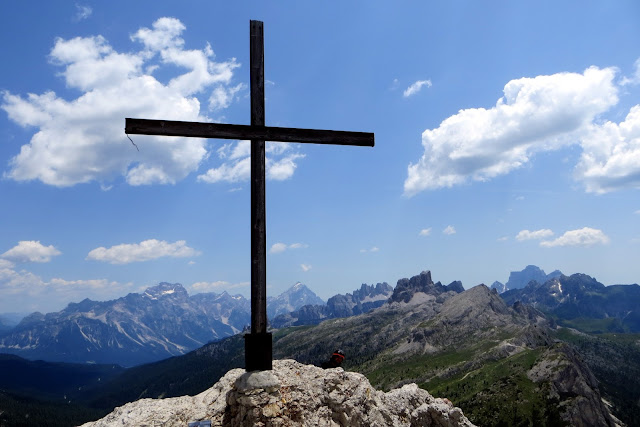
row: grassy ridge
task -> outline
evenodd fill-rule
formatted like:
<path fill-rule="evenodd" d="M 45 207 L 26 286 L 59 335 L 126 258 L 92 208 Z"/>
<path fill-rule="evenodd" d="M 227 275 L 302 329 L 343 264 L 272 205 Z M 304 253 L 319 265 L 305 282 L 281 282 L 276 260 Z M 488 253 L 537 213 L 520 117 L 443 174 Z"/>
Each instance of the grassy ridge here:
<path fill-rule="evenodd" d="M 457 406 L 461 407 L 467 417 L 477 425 L 508 426 L 546 426 L 563 425 L 557 406 L 559 401 L 548 399 L 548 386 L 544 384 L 536 384 L 525 375 L 540 359 L 545 349 L 525 350 L 512 356 L 498 360 L 486 360 L 477 366 L 472 361 L 480 357 L 483 352 L 481 348 L 491 344 L 486 343 L 475 348 L 456 351 L 452 350 L 436 354 L 416 355 L 403 360 L 397 360 L 391 352 L 358 367 L 357 370 L 366 375 L 374 387 L 387 390 L 398 386 L 410 379 L 436 397 L 447 397 Z"/>
<path fill-rule="evenodd" d="M 486 362 L 482 367 L 466 373 L 460 373 L 450 378 L 440 378 L 420 384 L 421 387 L 426 389 L 435 396 L 446 396 L 457 406 L 464 408 L 465 415 L 479 425 L 510 426 L 528 426 L 563 425 L 557 406 L 557 401 L 549 399 L 547 385 L 536 384 L 527 377 L 527 373 L 541 357 L 544 349 L 527 350 L 502 360 Z"/>

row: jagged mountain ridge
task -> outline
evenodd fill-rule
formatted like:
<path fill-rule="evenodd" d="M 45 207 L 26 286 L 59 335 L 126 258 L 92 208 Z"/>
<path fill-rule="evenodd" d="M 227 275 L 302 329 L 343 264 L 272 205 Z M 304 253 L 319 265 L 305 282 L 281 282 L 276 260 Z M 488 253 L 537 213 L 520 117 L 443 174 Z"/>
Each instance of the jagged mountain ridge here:
<path fill-rule="evenodd" d="M 207 343 L 237 333 L 249 320 L 250 305 L 244 297 L 221 294 L 200 294 L 190 297 L 181 284 L 160 283 L 140 294 L 132 293 L 116 300 L 100 302 L 86 299 L 78 303 L 70 303 L 63 311 L 45 314 L 35 313 L 28 316 L 7 335 L 0 338 L 0 351 L 19 355 L 27 358 L 80 363 L 116 363 L 127 366 L 148 362 L 186 353 Z"/>
<path fill-rule="evenodd" d="M 385 282 L 374 285 L 362 284 L 360 288 L 352 293 L 340 294 L 330 297 L 326 304 L 311 304 L 305 305 L 298 309 L 284 314 L 280 314 L 271 320 L 271 326 L 277 328 L 281 328 L 290 326 L 313 325 L 327 319 L 342 317 L 348 317 L 367 312 L 384 304 L 392 293 L 394 289 Z"/>
<path fill-rule="evenodd" d="M 182 285 L 163 282 L 140 293 L 132 293 L 113 301 L 94 301 L 86 299 L 78 303 L 71 303 L 61 312 L 44 314 L 37 312 L 25 317 L 18 325 L 4 331 L 0 338 L 0 352 L 19 355 L 26 358 L 77 363 L 116 363 L 125 366 L 132 366 L 186 353 L 205 344 L 241 332 L 250 322 L 250 302 L 242 295 L 203 293 L 190 296 Z M 267 309 L 269 317 L 310 304 L 324 304 L 323 300 L 301 283 L 297 283 L 277 297 L 268 298 Z"/>
<path fill-rule="evenodd" d="M 428 271 L 417 276 L 399 281 L 389 302 L 376 310 L 354 317 L 328 320 L 311 329 L 291 330 L 281 336 L 276 335 L 275 352 L 278 357 L 292 357 L 304 363 L 316 361 L 334 347 L 341 347 L 347 355 L 346 367 L 365 374 L 375 388 L 389 389 L 414 381 L 435 395 L 446 397 L 462 408 L 471 421 L 479 425 L 512 425 L 527 421 L 584 425 L 614 425 L 614 419 L 604 404 L 593 376 L 571 347 L 554 343 L 549 334 L 550 323 L 541 312 L 522 304 L 506 305 L 496 291 L 480 285 L 460 293 L 434 283 Z M 522 406 L 513 396 L 528 400 L 532 406 Z"/>
<path fill-rule="evenodd" d="M 44 314 L 36 312 L 26 317 L 17 325 L 0 337 L 0 352 L 19 355 L 26 358 L 79 363 L 117 363 L 127 367 L 183 354 L 200 347 L 208 342 L 230 336 L 239 332 L 250 323 L 250 303 L 243 295 L 231 295 L 227 293 L 201 293 L 190 296 L 182 285 L 163 282 L 140 293 L 133 293 L 112 301 L 94 301 L 86 299 L 78 303 L 72 303 L 60 312 Z M 322 301 L 304 285 L 296 284 L 279 297 L 271 299 L 269 309 L 277 311 L 289 306 L 295 309 L 308 302 Z"/>

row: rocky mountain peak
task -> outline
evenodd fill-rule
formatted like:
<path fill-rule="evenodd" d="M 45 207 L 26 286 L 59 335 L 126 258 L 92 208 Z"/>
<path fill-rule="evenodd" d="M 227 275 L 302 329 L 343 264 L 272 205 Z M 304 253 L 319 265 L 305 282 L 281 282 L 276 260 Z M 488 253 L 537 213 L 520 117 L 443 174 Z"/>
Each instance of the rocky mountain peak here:
<path fill-rule="evenodd" d="M 491 289 L 496 289 L 498 293 L 502 293 L 506 291 L 507 289 L 506 285 L 498 281 L 494 281 L 492 285 L 491 284 Z"/>
<path fill-rule="evenodd" d="M 551 273 L 547 274 L 540 268 L 534 265 L 529 265 L 520 271 L 512 271 L 506 284 L 503 285 L 499 282 L 494 283 L 493 287 L 497 289 L 501 293 L 510 290 L 517 289 L 521 289 L 527 286 L 530 282 L 534 281 L 539 284 L 543 284 L 552 279 L 562 276 L 562 274 L 559 270 L 555 270 Z"/>
<path fill-rule="evenodd" d="M 521 271 L 512 271 L 506 284 L 505 285 L 506 289 L 516 289 L 523 288 L 532 281 L 535 281 L 539 283 L 545 283 L 547 275 L 543 270 L 538 267 L 534 265 L 528 265 Z"/>
<path fill-rule="evenodd" d="M 473 320 L 482 314 L 483 318 L 487 316 L 504 315 L 510 314 L 508 307 L 499 295 L 496 290 L 490 289 L 483 283 L 455 296 L 445 301 L 442 311 L 442 313 L 455 323 L 461 322 L 464 317 Z"/>
<path fill-rule="evenodd" d="M 389 299 L 389 302 L 401 302 L 408 303 L 416 293 L 423 293 L 428 295 L 437 296 L 449 290 L 439 282 L 438 283 L 434 283 L 431 277 L 431 272 L 427 270 L 422 272 L 418 275 L 414 276 L 409 279 L 405 278 L 398 280 L 397 284 L 392 295 Z M 458 289 L 457 285 L 453 281 L 451 290 Z M 461 282 L 459 287 L 462 287 Z"/>
<path fill-rule="evenodd" d="M 385 282 L 381 283 L 377 283 L 376 285 L 368 285 L 364 282 L 359 289 L 354 291 L 353 294 L 354 299 L 362 302 L 363 301 L 375 299 L 380 296 L 384 296 L 386 300 L 387 297 L 393 292 L 393 288 Z"/>
<path fill-rule="evenodd" d="M 267 311 L 268 317 L 273 318 L 281 314 L 285 314 L 294 311 L 303 306 L 308 305 L 323 305 L 324 301 L 319 297 L 305 285 L 300 282 L 299 281 L 277 297 L 269 297 L 267 301 L 268 301 Z"/>
<path fill-rule="evenodd" d="M 465 291 L 461 281 L 454 281 L 445 287 L 447 291 L 453 291 L 457 293 L 460 293 Z"/>
<path fill-rule="evenodd" d="M 175 298 L 189 298 L 188 293 L 182 285 L 178 283 L 173 284 L 165 282 L 162 282 L 157 285 L 152 287 L 147 288 L 141 296 L 154 300 L 158 300 L 162 298 L 168 297 Z"/>
<path fill-rule="evenodd" d="M 287 425 L 311 426 L 326 425 L 375 425 L 398 426 L 420 425 L 439 426 L 473 426 L 459 408 L 455 407 L 446 399 L 435 398 L 415 384 L 409 384 L 386 393 L 375 390 L 364 375 L 337 368 L 325 370 L 311 365 L 305 365 L 292 360 L 274 360 L 272 371 L 259 371 L 247 373 L 242 369 L 232 369 L 212 387 L 198 395 L 164 399 L 145 399 L 122 406 L 102 419 L 82 426 L 146 425 L 185 426 L 188 422 L 209 420 L 212 426 Z"/>

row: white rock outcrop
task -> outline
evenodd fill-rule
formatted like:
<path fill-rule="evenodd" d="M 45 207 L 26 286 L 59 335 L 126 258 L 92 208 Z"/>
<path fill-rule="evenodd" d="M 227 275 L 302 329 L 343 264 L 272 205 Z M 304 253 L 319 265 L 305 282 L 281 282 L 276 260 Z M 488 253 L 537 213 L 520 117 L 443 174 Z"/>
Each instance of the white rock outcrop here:
<path fill-rule="evenodd" d="M 314 366 L 301 364 L 292 360 L 275 360 L 272 371 L 253 372 L 247 373 L 242 369 L 231 370 L 211 388 L 195 396 L 160 399 L 144 399 L 119 407 L 102 419 L 82 426 L 185 426 L 194 421 L 210 420 L 212 426 L 473 426 L 459 408 L 455 407 L 446 399 L 435 398 L 415 384 L 410 384 L 386 393 L 374 389 L 364 375 L 345 371 L 341 368 L 324 370 Z"/>

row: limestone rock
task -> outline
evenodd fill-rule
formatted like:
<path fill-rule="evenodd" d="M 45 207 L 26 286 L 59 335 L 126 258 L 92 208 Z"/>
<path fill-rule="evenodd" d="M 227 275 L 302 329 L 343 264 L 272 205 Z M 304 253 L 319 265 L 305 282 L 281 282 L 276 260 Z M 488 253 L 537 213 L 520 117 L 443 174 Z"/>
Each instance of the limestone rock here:
<path fill-rule="evenodd" d="M 395 302 L 402 302 L 407 303 L 412 300 L 416 293 L 423 293 L 429 295 L 438 296 L 450 290 L 439 282 L 434 283 L 431 277 L 431 271 L 422 271 L 419 276 L 414 276 L 409 279 L 405 278 L 398 280 L 392 296 L 388 299 L 390 303 Z M 460 284 L 459 288 L 455 282 L 451 284 L 451 289 L 458 293 L 463 284 Z"/>
<path fill-rule="evenodd" d="M 446 399 L 435 398 L 415 384 L 409 384 L 386 393 L 375 390 L 363 375 L 345 371 L 341 368 L 324 370 L 314 366 L 301 364 L 292 360 L 276 360 L 273 364 L 273 371 L 247 373 L 241 369 L 231 370 L 211 388 L 193 397 L 188 396 L 164 399 L 145 399 L 124 405 L 102 419 L 92 423 L 87 423 L 82 427 L 123 426 L 130 425 L 183 426 L 192 421 L 210 420 L 213 426 L 473 426 L 459 408 L 455 407 Z"/>

